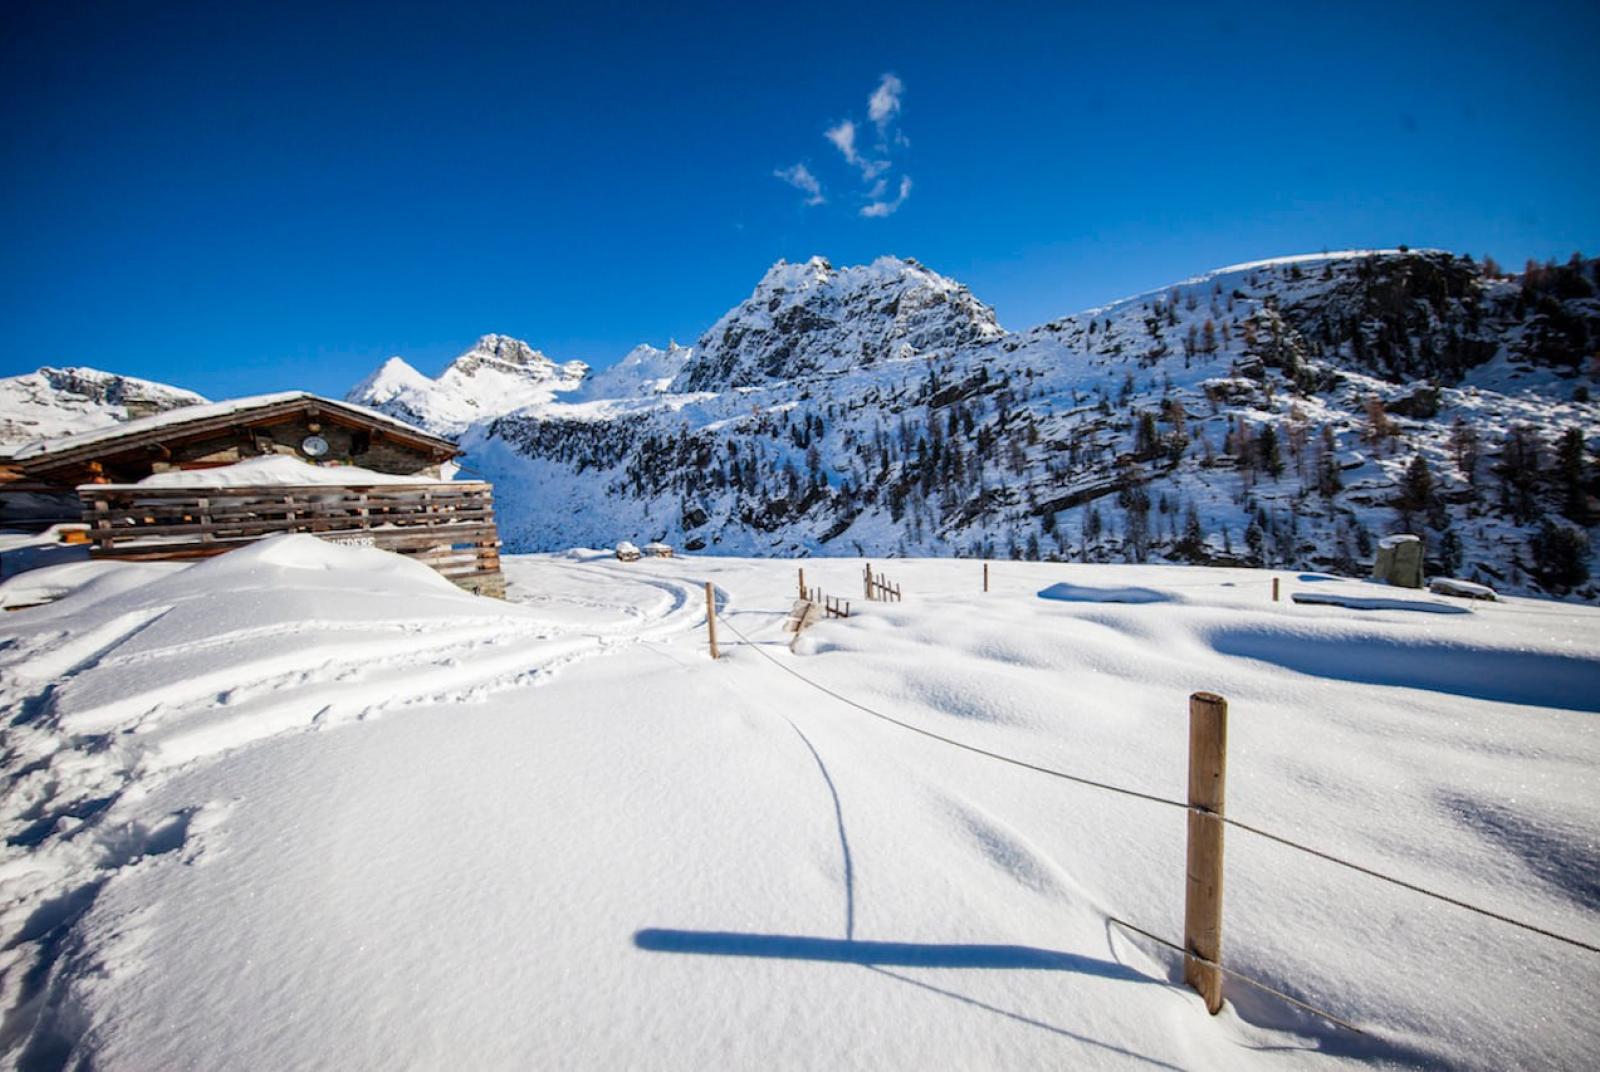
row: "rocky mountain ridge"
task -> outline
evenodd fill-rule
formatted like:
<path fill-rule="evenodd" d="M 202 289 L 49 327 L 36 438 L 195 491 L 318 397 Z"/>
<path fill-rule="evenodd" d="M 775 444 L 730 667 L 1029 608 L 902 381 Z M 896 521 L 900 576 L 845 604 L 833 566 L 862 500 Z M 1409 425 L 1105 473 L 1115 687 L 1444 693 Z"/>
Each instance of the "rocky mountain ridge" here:
<path fill-rule="evenodd" d="M 84 367 L 43 367 L 34 372 L 0 379 L 0 453 L 36 440 L 53 438 L 110 425 L 136 417 L 206 402 L 205 398 L 193 392 L 155 382 Z"/>
<path fill-rule="evenodd" d="M 511 546 L 536 550 L 655 537 L 690 548 L 754 554 L 950 554 L 1122 561 L 1211 561 L 1362 573 L 1375 538 L 1403 528 L 1424 533 L 1433 571 L 1476 577 L 1509 590 L 1588 593 L 1600 413 L 1591 401 L 1600 346 L 1600 277 L 1594 260 L 1535 266 L 1512 277 L 1443 251 L 1388 250 L 1315 255 L 1233 266 L 1018 333 L 1005 333 L 967 289 L 906 260 L 836 271 L 823 260 L 774 266 L 752 295 L 702 335 L 666 392 L 605 402 L 587 392 L 581 406 L 552 402 L 471 426 L 462 437 L 472 468 L 498 481 L 503 532 Z"/>

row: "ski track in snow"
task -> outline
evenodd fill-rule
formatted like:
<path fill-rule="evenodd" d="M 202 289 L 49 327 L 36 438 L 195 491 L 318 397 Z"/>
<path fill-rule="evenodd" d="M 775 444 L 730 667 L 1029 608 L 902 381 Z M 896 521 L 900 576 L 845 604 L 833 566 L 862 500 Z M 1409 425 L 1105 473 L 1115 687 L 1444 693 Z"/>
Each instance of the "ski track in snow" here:
<path fill-rule="evenodd" d="M 576 628 L 561 615 L 507 620 L 505 613 L 481 613 L 497 604 L 468 598 L 446 628 L 419 616 L 353 620 L 302 620 L 236 628 L 125 651 L 149 627 L 193 597 L 128 611 L 80 631 L 74 616 L 57 615 L 62 628 L 12 629 L 0 650 L 0 695 L 4 696 L 6 788 L 0 796 L 8 848 L 0 863 L 0 920 L 6 939 L 0 958 L 0 1005 L 9 1011 L 0 1038 L 0 1053 L 16 1051 L 37 1015 L 45 981 L 71 930 L 117 871 L 182 849 L 185 861 L 199 859 L 194 816 L 227 812 L 223 800 L 189 807 L 154 821 L 130 817 L 144 798 L 193 765 L 278 734 L 319 730 L 404 707 L 479 703 L 506 689 L 541 684 L 575 663 L 693 625 L 687 584 L 619 577 L 600 565 L 570 567 L 610 582 L 600 590 L 623 599 L 554 599 L 589 612 Z M 536 609 L 551 598 L 538 592 L 540 574 L 569 571 L 512 568 L 510 600 Z M 266 589 L 237 584 L 222 595 L 235 600 Z M 627 600 L 628 586 L 653 593 L 641 603 Z M 30 1061 L 49 1063 L 49 1053 L 34 1050 Z"/>

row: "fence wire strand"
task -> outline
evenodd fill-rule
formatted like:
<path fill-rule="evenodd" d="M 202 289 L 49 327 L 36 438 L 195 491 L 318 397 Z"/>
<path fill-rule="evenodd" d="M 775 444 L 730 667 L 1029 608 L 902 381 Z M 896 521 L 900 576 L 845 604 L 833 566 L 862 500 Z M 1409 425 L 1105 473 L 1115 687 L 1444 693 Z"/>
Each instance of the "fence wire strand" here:
<path fill-rule="evenodd" d="M 956 740 L 885 714 L 843 695 L 803 674 L 774 657 L 740 630 L 726 617 L 718 619 L 749 647 L 772 664 L 812 688 L 872 717 L 950 746 L 1028 770 L 1074 783 L 1186 811 L 1212 816 L 1226 825 L 1373 878 L 1502 923 L 1593 953 L 1600 953 L 1600 945 L 1573 938 L 1424 887 L 1310 846 L 1295 840 L 1181 801 L 1092 779 L 1033 763 Z"/>

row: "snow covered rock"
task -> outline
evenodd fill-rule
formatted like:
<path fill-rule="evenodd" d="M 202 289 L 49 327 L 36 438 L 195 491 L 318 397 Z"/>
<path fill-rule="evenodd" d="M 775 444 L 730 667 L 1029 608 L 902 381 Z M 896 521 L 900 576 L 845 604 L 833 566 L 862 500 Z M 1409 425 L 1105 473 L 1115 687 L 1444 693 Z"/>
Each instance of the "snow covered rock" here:
<path fill-rule="evenodd" d="M 82 367 L 61 368 L 43 367 L 34 372 L 0 379 L 0 451 L 37 440 L 50 439 L 117 424 L 133 418 L 206 402 L 206 398 L 189 391 L 155 382 Z"/>
<path fill-rule="evenodd" d="M 1433 593 L 1471 599 L 1494 601 L 1498 599 L 1497 592 L 1489 586 L 1452 578 L 1435 577 L 1429 580 L 1428 588 Z"/>
<path fill-rule="evenodd" d="M 1422 588 L 1424 568 L 1422 538 L 1413 534 L 1400 533 L 1384 537 L 1378 543 L 1377 554 L 1373 568 L 1372 578 L 1392 585 L 1409 588 Z"/>

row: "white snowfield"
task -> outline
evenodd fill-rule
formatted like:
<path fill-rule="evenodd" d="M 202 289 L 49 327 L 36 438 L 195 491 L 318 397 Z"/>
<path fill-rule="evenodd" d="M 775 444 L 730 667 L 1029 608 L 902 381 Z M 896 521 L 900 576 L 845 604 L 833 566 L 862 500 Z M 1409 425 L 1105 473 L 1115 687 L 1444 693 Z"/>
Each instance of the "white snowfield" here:
<path fill-rule="evenodd" d="M 0 868 L 0 1046 L 17 1068 L 1067 1068 L 1586 1067 L 1599 1046 L 1600 955 L 1468 913 L 1233 829 L 1228 830 L 1224 962 L 1362 1027 L 1357 1036 L 1231 981 L 1223 1015 L 1208 1017 L 1171 952 L 1118 930 L 1112 916 L 1181 942 L 1185 814 L 977 756 L 877 719 L 808 683 L 925 730 L 1035 764 L 1173 799 L 1185 795 L 1188 693 L 1208 688 L 1229 698 L 1228 815 L 1589 944 L 1600 944 L 1600 610 L 1510 597 L 1450 615 L 1292 603 L 1302 591 L 1438 603 L 1441 597 L 1287 572 L 1276 604 L 1267 573 L 1243 570 L 993 563 L 986 595 L 977 561 L 874 561 L 906 594 L 898 605 L 864 603 L 859 560 L 805 560 L 806 583 L 853 602 L 853 617 L 815 625 L 790 654 L 781 626 L 795 593 L 794 562 L 689 558 L 618 563 L 603 551 L 507 558 L 512 602 L 476 599 L 398 556 L 290 535 L 195 565 L 63 566 L 66 598 L 0 620 L 5 761 Z M 722 659 L 708 659 L 701 585 L 715 583 Z"/>

